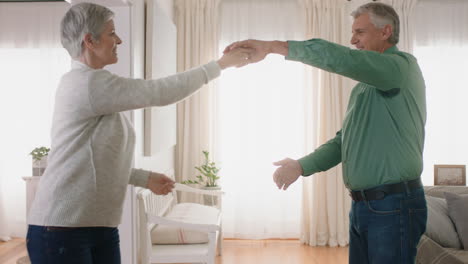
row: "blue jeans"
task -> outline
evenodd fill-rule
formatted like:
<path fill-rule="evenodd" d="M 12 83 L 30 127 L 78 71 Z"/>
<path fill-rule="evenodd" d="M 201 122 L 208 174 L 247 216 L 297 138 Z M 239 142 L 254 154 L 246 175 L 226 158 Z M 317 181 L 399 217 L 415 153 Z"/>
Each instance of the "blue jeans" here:
<path fill-rule="evenodd" d="M 426 202 L 423 187 L 406 192 L 388 195 L 381 200 L 359 201 L 360 202 L 353 201 L 350 213 L 350 231 L 349 264 L 411 264 L 415 263 L 416 249 L 420 239 L 426 228 L 427 212 Z"/>
<path fill-rule="evenodd" d="M 38 226 L 30 225 L 28 229 L 27 238 L 27 249 L 32 264 L 98 264 L 102 263 L 111 264 L 121 264 L 118 228 L 105 227 L 90 227 L 68 228 Z"/>

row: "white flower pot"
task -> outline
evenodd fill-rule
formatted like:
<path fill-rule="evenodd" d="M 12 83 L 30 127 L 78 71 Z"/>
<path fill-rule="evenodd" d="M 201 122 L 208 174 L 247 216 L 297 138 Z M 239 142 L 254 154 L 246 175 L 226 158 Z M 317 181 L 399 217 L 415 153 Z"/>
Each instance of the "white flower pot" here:
<path fill-rule="evenodd" d="M 204 204 L 210 206 L 216 206 L 218 203 L 218 198 L 216 196 L 208 195 L 204 195 Z M 221 190 L 221 186 L 211 187 L 207 187 L 205 186 L 200 189 L 215 191 L 216 190 Z"/>
<path fill-rule="evenodd" d="M 35 176 L 42 176 L 47 166 L 47 156 L 46 156 L 41 159 L 36 161 L 36 160 L 33 159 L 32 164 L 32 175 Z"/>

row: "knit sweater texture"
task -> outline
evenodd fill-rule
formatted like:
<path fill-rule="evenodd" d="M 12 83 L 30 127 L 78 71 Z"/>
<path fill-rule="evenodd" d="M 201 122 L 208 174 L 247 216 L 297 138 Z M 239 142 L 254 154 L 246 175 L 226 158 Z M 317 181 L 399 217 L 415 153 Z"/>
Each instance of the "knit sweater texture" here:
<path fill-rule="evenodd" d="M 71 70 L 61 78 L 56 94 L 51 134 L 51 150 L 48 157 L 48 166 L 40 181 L 28 218 L 28 223 L 32 225 L 47 226 L 85 227 L 92 226 L 117 227 L 120 223 L 127 184 L 146 187 L 150 171 L 132 168 L 135 142 L 135 134 L 132 123 L 122 112 L 152 106 L 163 106 L 175 103 L 194 93 L 203 85 L 220 75 L 220 66 L 214 61 L 182 73 L 155 80 L 148 80 L 125 78 L 115 75 L 104 69 L 93 69 L 77 61 L 73 61 Z"/>

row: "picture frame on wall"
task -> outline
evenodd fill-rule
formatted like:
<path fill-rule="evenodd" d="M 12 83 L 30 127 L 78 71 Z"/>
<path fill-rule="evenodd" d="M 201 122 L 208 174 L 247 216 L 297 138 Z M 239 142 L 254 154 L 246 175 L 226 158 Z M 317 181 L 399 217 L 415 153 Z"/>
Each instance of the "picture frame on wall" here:
<path fill-rule="evenodd" d="M 434 165 L 434 185 L 438 185 L 461 186 L 466 186 L 466 165 Z"/>

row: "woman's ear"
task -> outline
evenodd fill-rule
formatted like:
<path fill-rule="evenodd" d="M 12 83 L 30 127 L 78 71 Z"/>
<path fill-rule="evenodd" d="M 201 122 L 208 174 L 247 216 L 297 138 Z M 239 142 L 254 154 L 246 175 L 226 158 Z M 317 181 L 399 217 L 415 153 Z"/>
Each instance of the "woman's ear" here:
<path fill-rule="evenodd" d="M 90 33 L 86 33 L 88 34 L 85 34 L 83 41 L 85 47 L 87 47 L 89 49 L 93 49 L 95 42 L 91 34 Z"/>

